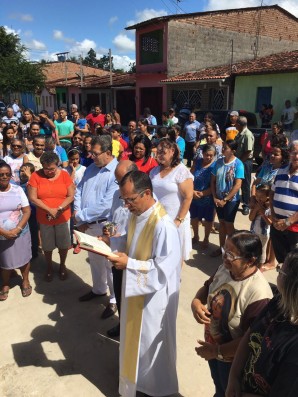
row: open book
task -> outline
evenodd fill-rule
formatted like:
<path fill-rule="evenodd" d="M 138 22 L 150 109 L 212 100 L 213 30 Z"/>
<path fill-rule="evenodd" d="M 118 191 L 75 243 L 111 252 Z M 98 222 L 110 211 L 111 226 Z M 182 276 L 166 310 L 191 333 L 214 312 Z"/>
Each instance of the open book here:
<path fill-rule="evenodd" d="M 80 248 L 96 253 L 103 256 L 118 257 L 116 254 L 112 253 L 111 248 L 103 241 L 97 239 L 99 238 L 92 236 L 88 235 L 79 231 L 75 230 L 74 233 L 75 235 Z"/>

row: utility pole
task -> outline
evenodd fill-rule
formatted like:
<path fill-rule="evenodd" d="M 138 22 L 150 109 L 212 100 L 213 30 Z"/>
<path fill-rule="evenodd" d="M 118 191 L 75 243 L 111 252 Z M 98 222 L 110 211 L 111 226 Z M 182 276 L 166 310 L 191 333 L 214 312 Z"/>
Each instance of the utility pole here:
<path fill-rule="evenodd" d="M 81 88 L 83 85 L 83 73 L 82 58 L 82 53 L 80 56 L 80 76 Z"/>
<path fill-rule="evenodd" d="M 112 67 L 112 60 L 113 60 L 112 56 L 111 49 L 109 49 L 109 61 L 110 77 L 110 110 L 111 112 L 114 105 L 113 100 L 113 95 L 112 86 L 113 82 Z"/>

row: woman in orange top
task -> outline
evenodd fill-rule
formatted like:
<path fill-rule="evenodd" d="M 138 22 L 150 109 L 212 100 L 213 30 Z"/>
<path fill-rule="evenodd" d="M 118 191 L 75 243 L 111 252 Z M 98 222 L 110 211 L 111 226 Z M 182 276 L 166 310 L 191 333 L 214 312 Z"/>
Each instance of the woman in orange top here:
<path fill-rule="evenodd" d="M 74 198 L 74 185 L 68 173 L 58 168 L 59 158 L 54 152 L 44 152 L 41 158 L 42 169 L 32 174 L 28 184 L 28 189 L 29 199 L 37 208 L 37 220 L 40 226 L 42 245 L 47 265 L 46 281 L 52 281 L 53 275 L 52 253 L 55 248 L 59 248 L 60 262 L 60 268 L 59 273 L 61 281 L 67 279 L 67 272 L 65 264 L 68 250 L 71 244 L 70 238 L 69 221 L 71 214 L 70 205 Z"/>

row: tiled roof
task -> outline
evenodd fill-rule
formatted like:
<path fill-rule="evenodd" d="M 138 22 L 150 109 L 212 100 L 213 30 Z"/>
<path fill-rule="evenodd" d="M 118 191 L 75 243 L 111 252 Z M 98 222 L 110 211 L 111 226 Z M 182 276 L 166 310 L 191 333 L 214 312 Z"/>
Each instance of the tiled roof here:
<path fill-rule="evenodd" d="M 136 78 L 135 74 L 127 73 L 112 73 L 112 86 L 110 83 L 110 75 L 109 73 L 104 76 L 97 76 L 93 75 L 85 76 L 82 88 L 108 88 L 112 87 L 131 86 L 135 86 Z M 76 76 L 72 78 L 68 78 L 66 83 L 65 78 L 53 81 L 47 83 L 47 87 L 54 87 L 77 86 L 81 86 L 81 82 L 80 77 Z"/>
<path fill-rule="evenodd" d="M 295 16 L 287 11 L 281 7 L 277 5 L 271 5 L 273 6 L 251 7 L 232 9 L 221 10 L 202 12 L 183 14 L 179 14 L 163 16 L 150 19 L 136 24 L 131 26 L 126 27 L 126 30 L 130 30 L 135 29 L 149 25 L 153 25 L 162 22 L 166 22 L 170 20 L 179 20 L 188 18 L 189 19 L 193 19 L 194 24 L 201 17 L 212 16 L 217 15 L 225 17 L 230 13 L 240 12 L 244 12 L 275 9 L 283 13 L 297 22 L 298 20 Z M 227 20 L 227 27 L 230 26 L 228 18 Z"/>
<path fill-rule="evenodd" d="M 48 63 L 44 66 L 44 72 L 46 76 L 46 85 L 55 81 L 64 80 L 65 82 L 66 76 L 66 68 L 67 70 L 67 80 L 75 79 L 79 79 L 78 75 L 80 75 L 80 65 L 74 62 L 68 61 L 65 63 L 56 61 L 58 62 L 54 62 Z M 101 69 L 86 66 L 82 66 L 83 74 L 85 77 L 90 76 L 103 76 L 110 73 Z"/>
<path fill-rule="evenodd" d="M 136 74 L 134 73 L 113 73 L 112 80 L 112 86 L 110 83 L 110 76 L 108 75 L 101 77 L 92 77 L 87 80 L 84 85 L 84 87 L 109 88 L 108 87 L 133 86 L 135 86 L 136 82 Z"/>
<path fill-rule="evenodd" d="M 298 72 L 298 51 L 292 51 L 290 52 L 284 52 L 264 57 L 257 59 L 244 61 L 233 64 L 231 69 L 231 65 L 227 65 L 203 69 L 198 71 L 190 72 L 178 75 L 167 79 L 161 80 L 161 82 L 165 83 L 184 82 L 206 80 L 217 79 L 223 79 L 231 76 L 260 74 L 294 72 Z"/>

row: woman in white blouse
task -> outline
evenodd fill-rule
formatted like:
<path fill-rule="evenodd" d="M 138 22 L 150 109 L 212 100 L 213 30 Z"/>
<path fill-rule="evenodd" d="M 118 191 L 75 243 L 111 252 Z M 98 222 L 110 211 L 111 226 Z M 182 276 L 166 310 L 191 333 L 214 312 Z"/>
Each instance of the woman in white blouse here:
<path fill-rule="evenodd" d="M 157 147 L 156 158 L 159 165 L 150 172 L 150 176 L 153 186 L 153 191 L 159 201 L 164 207 L 178 228 L 182 245 L 182 255 L 184 260 L 189 259 L 192 246 L 189 208 L 193 197 L 193 176 L 184 164 L 180 162 L 180 157 L 178 145 L 166 138 L 160 141 Z"/>

